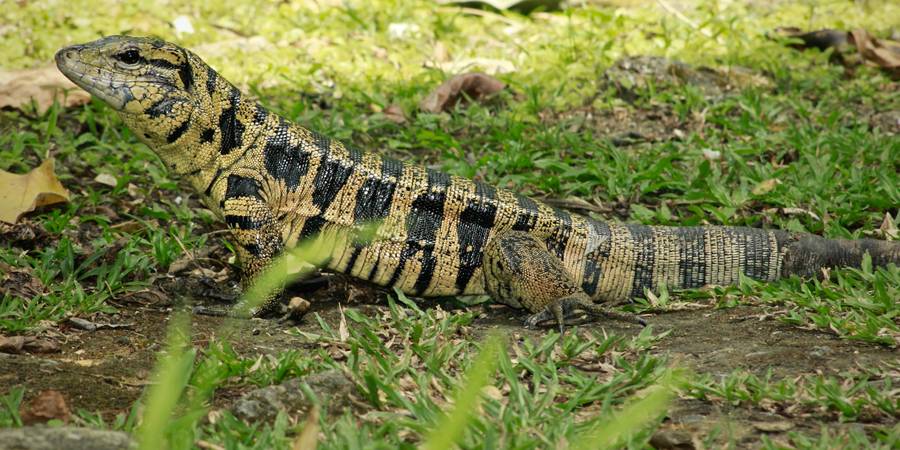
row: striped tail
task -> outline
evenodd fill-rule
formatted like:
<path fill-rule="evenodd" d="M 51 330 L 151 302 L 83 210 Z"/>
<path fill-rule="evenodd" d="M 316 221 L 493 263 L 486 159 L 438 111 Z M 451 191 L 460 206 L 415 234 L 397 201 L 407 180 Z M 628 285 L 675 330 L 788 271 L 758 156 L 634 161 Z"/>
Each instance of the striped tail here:
<path fill-rule="evenodd" d="M 900 243 L 868 239 L 852 240 L 832 240 L 809 234 L 796 234 L 783 231 L 741 227 L 706 226 L 698 227 L 668 227 L 594 222 L 594 230 L 597 235 L 609 237 L 587 255 L 582 284 L 584 290 L 597 301 L 618 302 L 645 295 L 647 289 L 657 292 L 662 285 L 670 289 L 694 288 L 709 285 L 729 285 L 737 283 L 741 274 L 762 281 L 771 281 L 792 275 L 815 278 L 825 267 L 860 267 L 864 254 L 869 252 L 876 267 L 891 263 L 900 264 Z"/>

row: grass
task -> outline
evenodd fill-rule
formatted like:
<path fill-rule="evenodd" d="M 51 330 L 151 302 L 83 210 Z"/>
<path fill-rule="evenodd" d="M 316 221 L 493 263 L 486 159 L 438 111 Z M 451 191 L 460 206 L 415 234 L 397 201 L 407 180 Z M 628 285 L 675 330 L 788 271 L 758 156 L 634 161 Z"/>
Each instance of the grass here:
<path fill-rule="evenodd" d="M 7 23 L 0 63 L 8 69 L 47 63 L 57 47 L 111 33 L 156 34 L 194 49 L 225 76 L 286 117 L 354 145 L 542 197 L 585 200 L 597 216 L 650 224 L 682 225 L 717 224 L 774 227 L 847 238 L 876 236 L 886 214 L 898 217 L 900 142 L 875 118 L 900 108 L 900 90 L 883 74 L 865 67 L 850 79 L 818 52 L 797 53 L 763 36 L 776 26 L 863 28 L 885 36 L 900 11 L 892 2 L 772 2 L 751 7 L 739 2 L 703 2 L 685 11 L 703 30 L 697 30 L 652 4 L 616 7 L 591 4 L 550 14 L 467 14 L 448 7 L 433 13 L 429 2 L 231 4 L 226 2 L 158 7 L 151 2 L 108 2 L 105 8 L 70 2 L 66 9 L 37 0 L 2 9 L 0 21 Z M 185 251 L 215 246 L 219 269 L 231 253 L 214 218 L 107 107 L 96 101 L 79 109 L 0 111 L 0 168 L 22 173 L 49 156 L 55 157 L 60 178 L 75 194 L 68 205 L 31 215 L 26 225 L 38 231 L 39 239 L 0 246 L 0 262 L 38 282 L 39 295 L 0 295 L 0 328 L 6 334 L 35 333 L 72 315 L 108 314 L 129 309 L 127 299 L 153 289 Z M 318 419 L 320 442 L 329 448 L 412 447 L 438 428 L 454 392 L 482 384 L 462 382 L 481 350 L 475 307 L 463 313 L 424 308 L 399 295 L 373 317 L 347 308 L 344 331 L 321 318 L 318 332 L 301 334 L 311 346 L 264 355 L 243 355 L 227 342 L 213 341 L 171 371 L 185 391 L 169 401 L 178 417 L 158 436 L 177 449 L 203 441 L 229 448 L 288 448 L 301 426 L 294 415 L 280 414 L 273 422 L 247 423 L 210 404 L 222 390 L 243 391 L 337 368 L 349 377 L 361 399 L 354 409 Z M 665 336 L 650 329 L 632 338 L 582 330 L 561 337 L 553 333 L 534 339 L 506 339 L 472 413 L 456 440 L 461 447 L 555 447 L 588 435 L 661 380 L 672 362 L 652 351 Z M 700 374 L 679 396 L 731 408 L 803 410 L 820 422 L 779 439 L 759 435 L 762 446 L 808 448 L 893 446 L 900 437 L 887 423 L 898 415 L 896 366 L 834 375 L 812 374 L 799 382 L 763 371 Z M 673 301 L 713 301 L 720 307 L 758 305 L 778 307 L 777 319 L 791 325 L 890 349 L 898 346 L 898 268 L 833 271 L 825 281 L 805 281 L 794 278 L 767 285 L 746 280 L 736 287 L 665 294 L 634 309 L 666 310 Z M 619 57 L 645 54 L 675 58 L 694 65 L 743 66 L 766 75 L 770 86 L 750 86 L 710 97 L 693 85 L 637 84 L 632 101 L 623 101 L 602 75 Z M 508 61 L 516 70 L 498 76 L 511 87 L 488 103 L 471 105 L 438 115 L 417 113 L 417 101 L 450 74 L 434 68 L 439 42 L 455 60 L 478 57 Z M 620 122 L 615 110 L 649 128 L 655 121 L 678 129 L 682 136 L 621 145 L 604 129 Z M 114 414 L 79 411 L 78 424 L 133 432 L 151 419 L 137 404 Z M 0 396 L 0 426 L 19 426 L 24 391 L 14 388 Z M 652 427 L 641 426 L 622 443 L 644 447 L 660 420 L 652 413 Z M 405 110 L 409 122 L 395 125 L 380 112 L 393 103 Z M 191 16 L 196 33 L 178 35 L 170 24 L 179 15 Z M 416 24 L 412 36 L 392 36 L 390 24 Z M 242 35 L 266 40 L 258 49 L 241 51 Z M 91 181 L 100 173 L 114 175 L 115 188 Z M 866 422 L 866 430 L 827 426 L 832 423 Z"/>

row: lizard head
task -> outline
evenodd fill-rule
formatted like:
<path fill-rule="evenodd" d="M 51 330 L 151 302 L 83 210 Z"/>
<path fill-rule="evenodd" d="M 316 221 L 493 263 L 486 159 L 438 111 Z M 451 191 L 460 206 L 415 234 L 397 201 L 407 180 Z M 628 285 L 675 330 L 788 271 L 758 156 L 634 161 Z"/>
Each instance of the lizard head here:
<path fill-rule="evenodd" d="M 77 85 L 104 101 L 121 115 L 126 123 L 142 140 L 153 148 L 172 143 L 182 137 L 190 127 L 193 113 L 202 104 L 192 93 L 194 85 L 194 73 L 201 69 L 205 75 L 206 65 L 199 58 L 181 47 L 158 39 L 124 36 L 110 36 L 92 42 L 63 48 L 56 53 L 55 60 L 60 71 Z"/>

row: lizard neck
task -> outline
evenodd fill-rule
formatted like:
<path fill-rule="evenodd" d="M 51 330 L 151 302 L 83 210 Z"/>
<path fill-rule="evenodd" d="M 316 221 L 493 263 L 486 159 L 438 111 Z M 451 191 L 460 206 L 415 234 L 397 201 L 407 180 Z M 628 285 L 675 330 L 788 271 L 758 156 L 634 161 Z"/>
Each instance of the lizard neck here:
<path fill-rule="evenodd" d="M 165 142 L 144 141 L 175 174 L 187 180 L 210 208 L 218 213 L 222 194 L 214 188 L 221 178 L 234 170 L 257 145 L 273 117 L 264 107 L 254 100 L 243 96 L 239 89 L 204 65 L 196 70 L 194 88 L 191 93 L 191 104 L 182 115 L 172 117 L 175 122 Z M 133 129 L 147 124 L 143 117 L 134 117 L 122 113 L 123 120 Z M 142 121 L 138 124 L 132 124 L 133 121 Z"/>

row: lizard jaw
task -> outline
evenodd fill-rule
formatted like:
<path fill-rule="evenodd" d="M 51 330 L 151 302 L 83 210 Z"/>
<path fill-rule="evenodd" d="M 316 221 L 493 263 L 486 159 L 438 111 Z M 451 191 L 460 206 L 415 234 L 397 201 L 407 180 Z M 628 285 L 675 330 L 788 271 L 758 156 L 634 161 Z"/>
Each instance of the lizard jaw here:
<path fill-rule="evenodd" d="M 116 111 L 122 110 L 130 95 L 124 83 L 116 83 L 109 73 L 105 73 L 102 69 L 84 63 L 76 56 L 85 49 L 83 45 L 73 45 L 59 50 L 55 55 L 55 61 L 58 68 L 65 76 L 78 86 L 107 103 Z"/>

